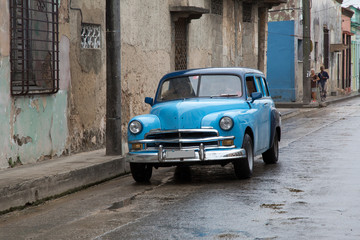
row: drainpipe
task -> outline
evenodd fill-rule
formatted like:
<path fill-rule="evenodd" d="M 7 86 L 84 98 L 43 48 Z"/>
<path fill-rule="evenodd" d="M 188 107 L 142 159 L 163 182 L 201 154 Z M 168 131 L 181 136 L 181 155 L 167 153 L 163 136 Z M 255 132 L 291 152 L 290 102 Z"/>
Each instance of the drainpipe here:
<path fill-rule="evenodd" d="M 120 0 L 106 0 L 106 85 L 106 155 L 122 155 L 122 142 L 121 119 L 121 56 L 120 9 Z"/>
<path fill-rule="evenodd" d="M 310 71 L 310 17 L 310 0 L 302 0 L 303 12 L 303 102 L 304 104 L 308 104 L 310 103 L 311 93 L 311 82 L 309 81 Z"/>

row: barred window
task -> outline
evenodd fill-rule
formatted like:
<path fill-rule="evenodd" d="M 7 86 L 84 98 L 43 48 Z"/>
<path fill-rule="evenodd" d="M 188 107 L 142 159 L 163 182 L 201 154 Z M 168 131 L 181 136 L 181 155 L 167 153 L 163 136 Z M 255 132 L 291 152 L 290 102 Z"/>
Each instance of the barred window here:
<path fill-rule="evenodd" d="M 251 3 L 243 2 L 243 22 L 251 22 L 252 16 L 252 5 Z"/>
<path fill-rule="evenodd" d="M 17 95 L 47 94 L 56 93 L 59 89 L 59 70 L 58 29 L 58 0 L 10 0 L 11 24 L 11 52 L 10 56 L 11 68 L 11 95 Z"/>
<path fill-rule="evenodd" d="M 222 15 L 223 13 L 223 0 L 211 0 L 211 13 L 213 14 Z"/>
<path fill-rule="evenodd" d="M 84 24 L 86 23 L 82 24 L 81 37 L 81 46 L 82 48 L 91 49 L 97 49 L 101 48 L 101 29 L 100 25 L 90 24 Z"/>
<path fill-rule="evenodd" d="M 188 53 L 187 55 L 188 41 L 188 34 L 187 30 L 188 26 L 188 20 L 184 18 L 179 18 L 179 19 L 175 24 L 175 70 L 182 70 L 187 69 L 187 59 Z"/>

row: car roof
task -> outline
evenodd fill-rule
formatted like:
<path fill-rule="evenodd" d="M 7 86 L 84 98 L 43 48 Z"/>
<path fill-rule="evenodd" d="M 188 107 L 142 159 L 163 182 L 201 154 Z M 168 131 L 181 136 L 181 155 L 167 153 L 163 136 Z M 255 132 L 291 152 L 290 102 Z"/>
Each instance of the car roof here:
<path fill-rule="evenodd" d="M 246 74 L 254 74 L 265 75 L 260 71 L 255 69 L 238 67 L 232 67 L 230 68 L 208 68 L 190 69 L 177 71 L 164 75 L 162 79 L 166 79 L 180 76 L 193 75 L 218 74 L 234 74 L 236 75 L 243 76 Z"/>

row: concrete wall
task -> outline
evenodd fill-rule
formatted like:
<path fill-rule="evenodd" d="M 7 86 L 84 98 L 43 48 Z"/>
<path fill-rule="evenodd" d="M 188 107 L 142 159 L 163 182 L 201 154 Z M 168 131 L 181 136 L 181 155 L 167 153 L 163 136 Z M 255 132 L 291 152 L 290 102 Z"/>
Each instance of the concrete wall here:
<path fill-rule="evenodd" d="M 105 1 L 99 0 L 71 0 L 63 1 L 64 7 L 64 14 L 68 14 L 68 22 L 66 24 L 69 30 L 66 34 L 70 42 L 70 72 L 72 81 L 70 86 L 69 105 L 69 130 L 70 134 L 69 139 L 71 152 L 76 152 L 92 150 L 104 147 L 105 138 L 106 94 L 106 58 L 105 5 Z M 83 23 L 100 25 L 101 31 L 101 47 L 98 49 L 85 49 L 80 47 L 81 41 L 81 27 Z"/>
<path fill-rule="evenodd" d="M 311 57 L 311 68 L 314 68 L 316 72 L 320 72 L 320 66 L 324 64 L 324 37 L 323 30 L 325 26 L 329 31 L 330 44 L 339 44 L 342 42 L 341 21 L 341 4 L 334 0 L 318 0 L 312 1 L 311 16 L 311 24 L 310 28 L 311 34 L 311 39 L 313 47 L 310 55 Z M 301 49 L 298 49 L 298 39 L 302 40 L 303 30 L 302 21 L 302 1 L 294 0 L 289 0 L 287 4 L 283 4 L 270 10 L 269 15 L 269 21 L 285 21 L 294 20 L 295 24 L 294 54 L 295 74 L 296 101 L 302 101 L 303 93 L 303 75 L 302 71 L 303 65 L 302 61 L 298 59 L 298 54 Z M 338 72 L 342 70 L 338 66 L 338 55 L 340 55 L 340 61 L 341 59 L 341 53 L 337 52 L 332 52 L 329 56 L 329 67 L 327 70 L 330 76 L 330 80 L 328 82 L 328 92 L 337 92 L 339 80 L 338 77 Z M 317 43 L 318 51 L 317 57 L 315 57 L 315 43 Z"/>
<path fill-rule="evenodd" d="M 126 142 L 127 124 L 131 117 L 148 112 L 151 107 L 143 102 L 146 96 L 153 97 L 159 81 L 164 74 L 171 71 L 172 57 L 171 51 L 172 39 L 171 30 L 172 28 L 168 2 L 167 0 L 150 1 L 134 0 L 125 0 L 121 2 L 121 13 L 122 63 L 121 67 L 122 75 L 122 114 L 123 136 L 123 147 L 127 146 Z M 124 152 L 128 151 L 124 148 Z"/>
<path fill-rule="evenodd" d="M 211 14 L 204 14 L 200 19 L 192 21 L 189 27 L 189 68 L 204 67 L 216 67 L 237 66 L 258 68 L 258 12 L 259 4 L 253 4 L 252 15 L 252 20 L 250 23 L 242 22 L 242 2 L 231 0 L 223 0 L 223 6 L 224 10 L 223 15 Z M 210 1 L 205 1 L 202 5 L 206 8 L 210 8 Z"/>

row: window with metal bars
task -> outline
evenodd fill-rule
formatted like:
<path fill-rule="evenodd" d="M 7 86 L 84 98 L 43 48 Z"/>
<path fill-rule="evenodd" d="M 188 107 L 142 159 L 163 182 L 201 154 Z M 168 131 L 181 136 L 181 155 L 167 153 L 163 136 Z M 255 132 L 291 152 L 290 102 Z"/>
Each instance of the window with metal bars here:
<path fill-rule="evenodd" d="M 223 0 L 211 0 L 211 13 L 213 14 L 222 15 L 223 13 Z"/>
<path fill-rule="evenodd" d="M 56 93 L 59 89 L 59 57 L 58 42 L 58 0 L 10 0 L 11 24 L 11 52 L 10 56 L 11 68 L 11 95 L 17 95 L 47 94 Z"/>
<path fill-rule="evenodd" d="M 251 22 L 252 16 L 252 5 L 251 3 L 243 2 L 243 22 Z"/>
<path fill-rule="evenodd" d="M 92 24 L 87 24 L 83 23 L 82 25 L 81 34 L 81 47 L 87 49 L 100 49 L 101 47 L 101 27 L 100 25 Z"/>
<path fill-rule="evenodd" d="M 175 70 L 182 70 L 187 69 L 187 49 L 188 45 L 187 40 L 188 42 L 187 35 L 188 19 L 184 18 L 179 18 L 179 20 L 175 22 Z"/>

